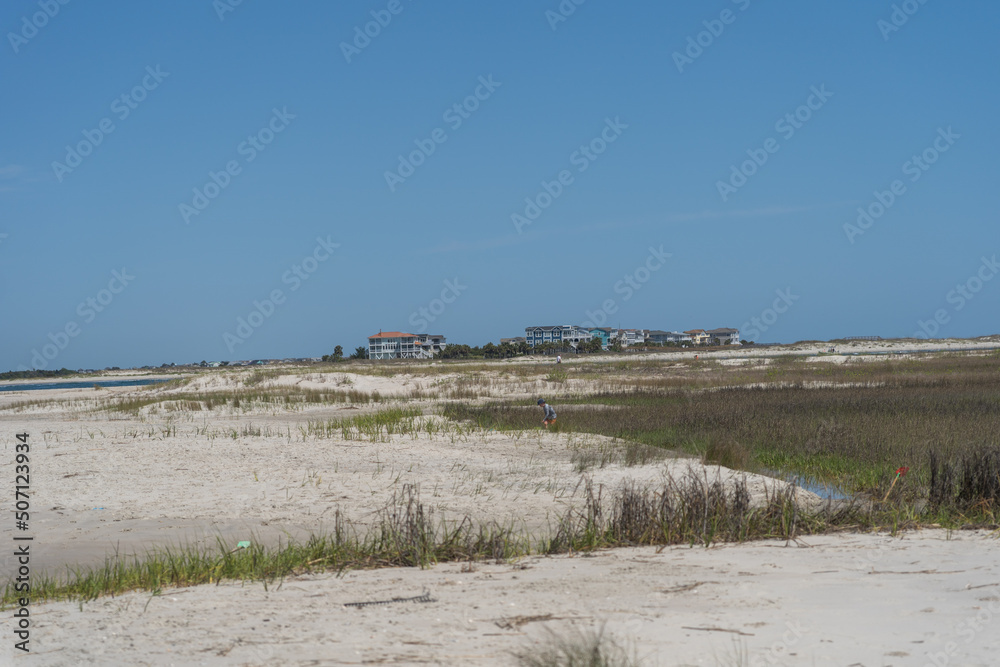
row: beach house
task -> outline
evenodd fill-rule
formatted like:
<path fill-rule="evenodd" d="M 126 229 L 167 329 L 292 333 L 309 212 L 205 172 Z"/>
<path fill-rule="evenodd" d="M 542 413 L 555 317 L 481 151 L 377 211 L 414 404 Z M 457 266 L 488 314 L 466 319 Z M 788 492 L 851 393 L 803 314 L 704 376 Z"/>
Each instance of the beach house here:
<path fill-rule="evenodd" d="M 709 343 L 713 345 L 740 344 L 739 332 L 738 329 L 728 328 L 720 328 L 707 331 Z"/>
<path fill-rule="evenodd" d="M 434 354 L 442 350 L 447 346 L 444 335 L 422 334 L 414 334 L 395 331 L 391 332 L 381 332 L 368 337 L 368 355 L 370 359 L 390 359 L 403 358 L 426 359 L 433 358 Z"/>
<path fill-rule="evenodd" d="M 708 343 L 708 333 L 702 329 L 698 329 L 694 330 L 688 330 L 683 332 L 690 337 L 691 342 L 695 345 L 703 345 Z"/>
<path fill-rule="evenodd" d="M 585 328 L 574 325 L 558 325 L 554 326 L 537 326 L 525 328 L 525 338 L 528 345 L 532 347 L 546 343 L 559 343 L 566 342 L 574 347 L 581 342 L 585 342 L 591 339 L 590 329 Z"/>

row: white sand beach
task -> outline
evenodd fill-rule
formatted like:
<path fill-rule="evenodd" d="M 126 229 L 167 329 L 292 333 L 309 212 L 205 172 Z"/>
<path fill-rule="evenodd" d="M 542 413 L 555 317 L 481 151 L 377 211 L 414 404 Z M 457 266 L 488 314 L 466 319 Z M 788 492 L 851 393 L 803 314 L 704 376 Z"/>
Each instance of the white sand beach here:
<path fill-rule="evenodd" d="M 618 549 L 547 557 L 531 556 L 512 562 L 444 563 L 427 569 L 395 568 L 293 576 L 275 584 L 233 582 L 79 602 L 33 603 L 32 654 L 15 656 L 9 640 L 2 644 L 5 665 L 108 665 L 515 664 L 511 652 L 545 643 L 549 632 L 604 630 L 651 665 L 992 665 L 1000 642 L 1000 574 L 996 534 L 931 529 L 892 535 L 850 533 L 733 545 Z M 183 387 L 72 389 L 0 393 L 4 479 L 13 479 L 14 432 L 31 434 L 32 571 L 62 576 L 66 567 L 100 565 L 108 558 L 185 545 L 213 549 L 245 540 L 272 546 L 331 529 L 337 513 L 362 532 L 406 485 L 414 485 L 436 520 L 470 518 L 515 526 L 528 534 L 543 535 L 584 498 L 585 483 L 610 491 L 627 481 L 652 487 L 691 474 L 728 483 L 745 478 L 757 501 L 785 482 L 699 463 L 695 458 L 668 458 L 630 467 L 615 462 L 578 471 L 573 453 L 621 445 L 601 436 L 535 431 L 502 433 L 457 427 L 434 415 L 433 407 L 459 379 L 459 371 L 433 374 L 278 371 L 262 381 L 250 380 L 252 371 L 205 372 Z M 336 387 L 400 398 L 423 410 L 422 430 L 373 439 L 316 436 L 310 429 L 327 420 L 384 409 L 388 404 L 308 404 L 288 410 L 271 404 L 201 410 L 168 400 L 127 413 L 103 408 L 116 400 L 248 386 L 266 389 Z M 520 401 L 556 387 L 540 378 L 504 374 L 500 370 L 476 381 L 485 393 Z M 348 605 L 424 595 L 430 599 L 365 606 Z M 0 561 L 7 575 L 17 566 L 9 548 Z M 805 506 L 822 502 L 801 489 L 797 498 Z M 12 545 L 13 528 L 5 523 L 0 539 Z"/>

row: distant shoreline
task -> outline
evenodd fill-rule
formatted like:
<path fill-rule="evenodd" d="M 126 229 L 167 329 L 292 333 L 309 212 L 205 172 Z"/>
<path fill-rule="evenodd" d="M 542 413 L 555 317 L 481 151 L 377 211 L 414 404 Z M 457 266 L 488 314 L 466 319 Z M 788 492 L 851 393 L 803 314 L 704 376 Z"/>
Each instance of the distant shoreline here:
<path fill-rule="evenodd" d="M 773 343 L 704 347 L 679 347 L 644 349 L 628 348 L 619 353 L 581 353 L 580 357 L 571 352 L 564 352 L 566 362 L 576 358 L 587 359 L 597 362 L 608 362 L 636 355 L 645 357 L 693 355 L 721 358 L 746 357 L 836 355 L 882 355 L 898 353 L 931 353 L 987 351 L 1000 348 L 1000 334 L 962 339 L 956 338 L 919 340 L 910 338 L 863 340 L 835 339 L 828 341 L 803 341 L 792 343 Z M 196 365 L 171 366 L 172 372 L 166 373 L 140 368 L 126 368 L 114 370 L 100 370 L 86 374 L 74 372 L 70 375 L 0 380 L 0 386 L 22 383 L 59 383 L 87 381 L 92 378 L 128 378 L 171 379 L 191 374 L 223 369 L 234 370 L 248 370 L 265 367 L 303 367 L 317 364 L 295 363 L 275 359 L 262 366 L 233 366 L 203 367 Z M 432 363 L 476 362 L 480 363 L 547 362 L 552 355 L 522 355 L 505 359 L 470 358 L 454 360 L 433 359 L 423 360 Z M 380 363 L 416 360 L 363 360 L 367 363 Z M 341 364 L 350 364 L 350 360 L 344 360 Z"/>

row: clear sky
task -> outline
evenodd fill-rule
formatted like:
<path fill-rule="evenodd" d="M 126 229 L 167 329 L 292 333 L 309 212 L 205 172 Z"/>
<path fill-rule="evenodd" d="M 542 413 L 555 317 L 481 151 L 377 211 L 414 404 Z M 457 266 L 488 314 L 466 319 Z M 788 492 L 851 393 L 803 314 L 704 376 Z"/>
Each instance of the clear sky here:
<path fill-rule="evenodd" d="M 25 367 L 76 368 L 323 355 L 340 343 L 348 353 L 381 329 L 445 334 L 451 342 L 478 344 L 520 334 L 527 325 L 591 323 L 669 330 L 734 326 L 761 343 L 858 335 L 963 337 L 997 333 L 1000 304 L 997 215 L 1000 4 L 988 1 L 829 2 L 718 0 L 697 3 L 519 0 L 509 2 L 184 0 L 167 3 L 10 0 L 2 4 L 0 143 L 0 370 Z"/>

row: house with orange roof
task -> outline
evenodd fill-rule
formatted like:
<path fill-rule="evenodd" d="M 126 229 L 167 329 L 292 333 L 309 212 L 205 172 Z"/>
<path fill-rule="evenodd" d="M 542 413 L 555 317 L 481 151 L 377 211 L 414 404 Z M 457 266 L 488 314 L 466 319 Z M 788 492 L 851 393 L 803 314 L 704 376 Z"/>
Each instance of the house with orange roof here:
<path fill-rule="evenodd" d="M 689 336 L 691 341 L 695 345 L 707 344 L 709 335 L 705 330 L 701 329 L 696 329 L 682 332 Z"/>

